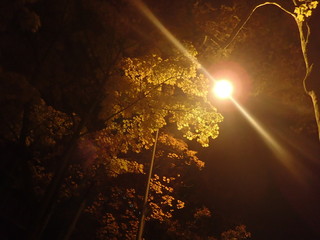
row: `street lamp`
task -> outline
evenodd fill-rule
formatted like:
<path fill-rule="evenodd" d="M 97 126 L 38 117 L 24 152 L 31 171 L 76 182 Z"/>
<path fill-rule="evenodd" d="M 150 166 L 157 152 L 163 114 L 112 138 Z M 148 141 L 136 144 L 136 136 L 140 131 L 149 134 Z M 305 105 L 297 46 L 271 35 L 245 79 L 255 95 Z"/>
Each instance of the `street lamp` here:
<path fill-rule="evenodd" d="M 221 80 L 219 80 L 215 81 L 214 87 L 213 90 L 214 94 L 219 98 L 226 99 L 226 98 L 230 98 L 233 92 L 233 86 L 231 82 L 227 80 L 223 79 Z"/>

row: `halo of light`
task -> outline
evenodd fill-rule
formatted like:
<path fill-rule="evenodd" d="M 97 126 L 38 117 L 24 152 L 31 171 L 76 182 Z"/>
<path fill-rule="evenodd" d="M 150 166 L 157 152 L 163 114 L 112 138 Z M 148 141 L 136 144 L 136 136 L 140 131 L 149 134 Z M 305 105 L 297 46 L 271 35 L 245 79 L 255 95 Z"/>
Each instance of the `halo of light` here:
<path fill-rule="evenodd" d="M 231 96 L 233 92 L 233 86 L 231 82 L 223 79 L 223 80 L 216 81 L 216 82 L 213 89 L 214 94 L 218 97 L 223 99 L 231 97 Z"/>

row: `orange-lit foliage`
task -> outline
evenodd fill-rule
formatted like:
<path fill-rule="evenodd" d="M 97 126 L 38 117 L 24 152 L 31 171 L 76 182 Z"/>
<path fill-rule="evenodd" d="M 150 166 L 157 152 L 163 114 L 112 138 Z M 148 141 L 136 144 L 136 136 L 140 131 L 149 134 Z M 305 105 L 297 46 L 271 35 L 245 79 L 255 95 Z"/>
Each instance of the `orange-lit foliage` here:
<path fill-rule="evenodd" d="M 181 53 L 172 52 L 172 57 L 167 58 L 163 58 L 156 54 L 147 55 L 140 58 L 127 58 L 122 61 L 111 79 L 113 84 L 107 86 L 107 97 L 103 103 L 103 108 L 101 114 L 101 118 L 106 119 L 106 131 L 115 133 L 114 140 L 119 143 L 118 146 L 122 152 L 132 151 L 139 152 L 145 148 L 149 148 L 153 143 L 153 134 L 157 129 L 161 128 L 170 123 L 176 124 L 177 128 L 183 132 L 185 137 L 190 140 L 195 139 L 203 146 L 208 146 L 209 142 L 209 138 L 216 138 L 218 135 L 218 123 L 222 121 L 222 117 L 210 103 L 208 100 L 209 80 L 197 71 L 199 67 Z M 187 44 L 191 55 L 196 56 L 197 52 L 192 45 Z M 125 143 L 120 139 L 127 139 Z"/>
<path fill-rule="evenodd" d="M 203 217 L 211 217 L 211 213 L 209 209 L 207 207 L 203 207 L 195 210 L 197 211 L 194 213 L 194 217 L 195 219 L 199 219 Z"/>
<path fill-rule="evenodd" d="M 236 226 L 235 229 L 232 229 L 222 233 L 221 236 L 221 240 L 223 240 L 244 239 L 251 238 L 251 233 L 246 231 L 246 226 L 242 225 L 238 225 L 240 226 Z"/>
<path fill-rule="evenodd" d="M 143 170 L 139 164 L 137 168 L 130 170 L 130 166 L 135 162 L 130 155 L 127 155 L 131 161 L 125 160 L 126 155 L 122 155 L 125 166 L 121 169 L 111 164 L 102 164 L 108 162 L 108 155 L 98 154 L 93 166 L 99 164 L 103 167 L 102 171 L 105 172 L 105 176 L 101 175 L 97 178 L 97 190 L 101 192 L 94 198 L 86 210 L 87 213 L 95 216 L 101 226 L 98 231 L 98 239 L 110 239 L 114 238 L 123 239 L 134 239 L 137 229 L 141 207 L 142 197 L 144 190 L 145 182 L 140 183 L 142 178 L 139 175 Z M 178 193 L 178 189 L 184 185 L 183 181 L 188 177 L 185 173 L 188 168 L 192 168 L 199 171 L 205 164 L 197 158 L 195 151 L 189 150 L 186 143 L 171 136 L 163 133 L 158 140 L 158 147 L 156 157 L 156 168 L 161 171 L 156 170 L 150 185 L 150 193 L 148 201 L 147 222 L 152 221 L 165 222 L 172 217 L 175 212 L 184 208 L 185 204 L 184 200 L 179 198 Z M 110 188 L 110 191 L 102 188 L 108 179 L 118 185 Z M 151 156 L 141 153 L 142 158 L 148 158 Z M 104 194 L 111 191 L 113 193 L 109 196 Z M 104 160 L 100 159 L 103 156 L 107 156 Z"/>
<path fill-rule="evenodd" d="M 18 182 L 29 184 L 32 206 L 41 206 L 24 219 L 33 220 L 38 212 L 44 212 L 44 221 L 33 223 L 26 222 L 26 226 L 38 225 L 47 229 L 51 238 L 59 238 L 70 229 L 73 221 L 85 220 L 93 224 L 92 230 L 98 239 L 133 239 L 136 234 L 150 155 L 150 149 L 155 142 L 154 133 L 160 129 L 154 174 L 151 183 L 147 215 L 147 224 L 155 222 L 163 226 L 191 205 L 184 192 L 191 184 L 193 175 L 203 168 L 204 164 L 183 140 L 179 140 L 169 133 L 178 128 L 185 139 L 198 141 L 205 148 L 219 133 L 219 123 L 224 119 L 211 104 L 208 98 L 210 82 L 199 70 L 199 66 L 166 43 L 143 43 L 137 33 L 143 29 L 148 34 L 141 16 L 128 1 L 111 0 L 107 1 L 92 0 L 64 1 L 13 0 L 4 2 L 7 11 L 0 10 L 4 20 L 0 25 L 0 30 L 7 37 L 0 41 L 2 63 L 0 67 L 0 99 L 2 104 L 1 123 L 1 142 L 12 144 L 18 149 L 24 150 L 12 164 L 8 176 L 17 176 Z M 182 43 L 193 57 L 198 57 L 198 43 L 194 44 L 189 40 Z M 209 215 L 208 210 L 193 210 L 199 219 Z M 25 191 L 22 186 L 17 190 L 15 180 L 8 192 Z M 53 203 L 42 207 L 43 199 L 51 195 L 47 202 Z M 52 182 L 57 182 L 57 187 L 50 192 Z M 52 233 L 49 229 L 59 229 L 60 233 Z M 76 233 L 81 234 L 84 229 L 76 228 Z M 155 38 L 157 30 L 153 29 L 151 33 Z M 228 7 L 222 10 L 232 12 Z"/>

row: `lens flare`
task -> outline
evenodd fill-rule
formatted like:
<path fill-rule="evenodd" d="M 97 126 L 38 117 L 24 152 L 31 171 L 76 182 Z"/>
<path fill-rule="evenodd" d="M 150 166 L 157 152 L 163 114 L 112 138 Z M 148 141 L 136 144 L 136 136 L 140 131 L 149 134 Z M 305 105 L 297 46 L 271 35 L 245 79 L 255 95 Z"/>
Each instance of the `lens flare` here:
<path fill-rule="evenodd" d="M 237 108 L 247 120 L 256 131 L 258 132 L 262 139 L 269 148 L 273 153 L 276 158 L 285 166 L 288 171 L 296 177 L 299 178 L 299 175 L 297 167 L 296 167 L 294 162 L 294 158 L 291 153 L 281 146 L 280 144 L 272 135 L 268 133 L 261 123 L 260 123 L 249 114 L 235 99 L 231 98 L 232 101 Z"/>
<path fill-rule="evenodd" d="M 153 23 L 158 30 L 183 54 L 192 62 L 198 66 L 198 67 L 206 76 L 209 79 L 214 82 L 217 80 L 213 78 L 213 77 L 199 62 L 196 58 L 189 53 L 189 52 L 171 32 L 167 29 L 151 11 L 141 0 L 134 0 L 133 2 L 137 8 L 141 11 L 150 22 Z"/>
<path fill-rule="evenodd" d="M 297 176 L 298 172 L 298 168 L 294 165 L 293 161 L 293 157 L 284 147 L 280 145 L 278 141 L 267 132 L 262 125 L 249 114 L 230 94 L 232 93 L 231 87 L 226 83 L 221 83 L 224 89 L 229 89 L 227 90 L 223 90 L 221 94 L 224 96 L 228 95 L 230 99 L 235 105 L 252 126 L 259 134 L 269 148 L 274 154 L 286 167 L 290 172 Z M 157 18 L 145 4 L 140 0 L 133 0 L 136 6 L 146 17 L 149 21 L 153 23 L 166 38 L 178 49 L 187 57 L 189 58 L 191 62 L 196 63 L 200 70 L 214 83 L 218 82 L 197 60 L 194 56 L 190 55 L 188 51 L 171 33 Z"/>
<path fill-rule="evenodd" d="M 233 92 L 233 86 L 231 82 L 227 80 L 218 80 L 220 81 L 216 81 L 214 86 L 213 90 L 216 96 L 223 99 L 230 98 Z"/>

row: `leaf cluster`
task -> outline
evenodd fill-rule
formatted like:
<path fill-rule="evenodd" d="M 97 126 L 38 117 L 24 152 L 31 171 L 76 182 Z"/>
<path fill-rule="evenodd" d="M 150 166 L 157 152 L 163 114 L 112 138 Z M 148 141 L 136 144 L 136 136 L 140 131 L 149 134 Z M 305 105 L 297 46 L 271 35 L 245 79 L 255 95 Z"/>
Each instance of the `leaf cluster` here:
<path fill-rule="evenodd" d="M 299 21 L 301 22 L 306 21 L 304 20 L 312 15 L 312 11 L 316 8 L 319 3 L 319 1 L 299 1 L 301 2 L 305 2 L 299 5 L 300 6 L 295 7 L 294 12 L 295 13 L 298 20 Z"/>

